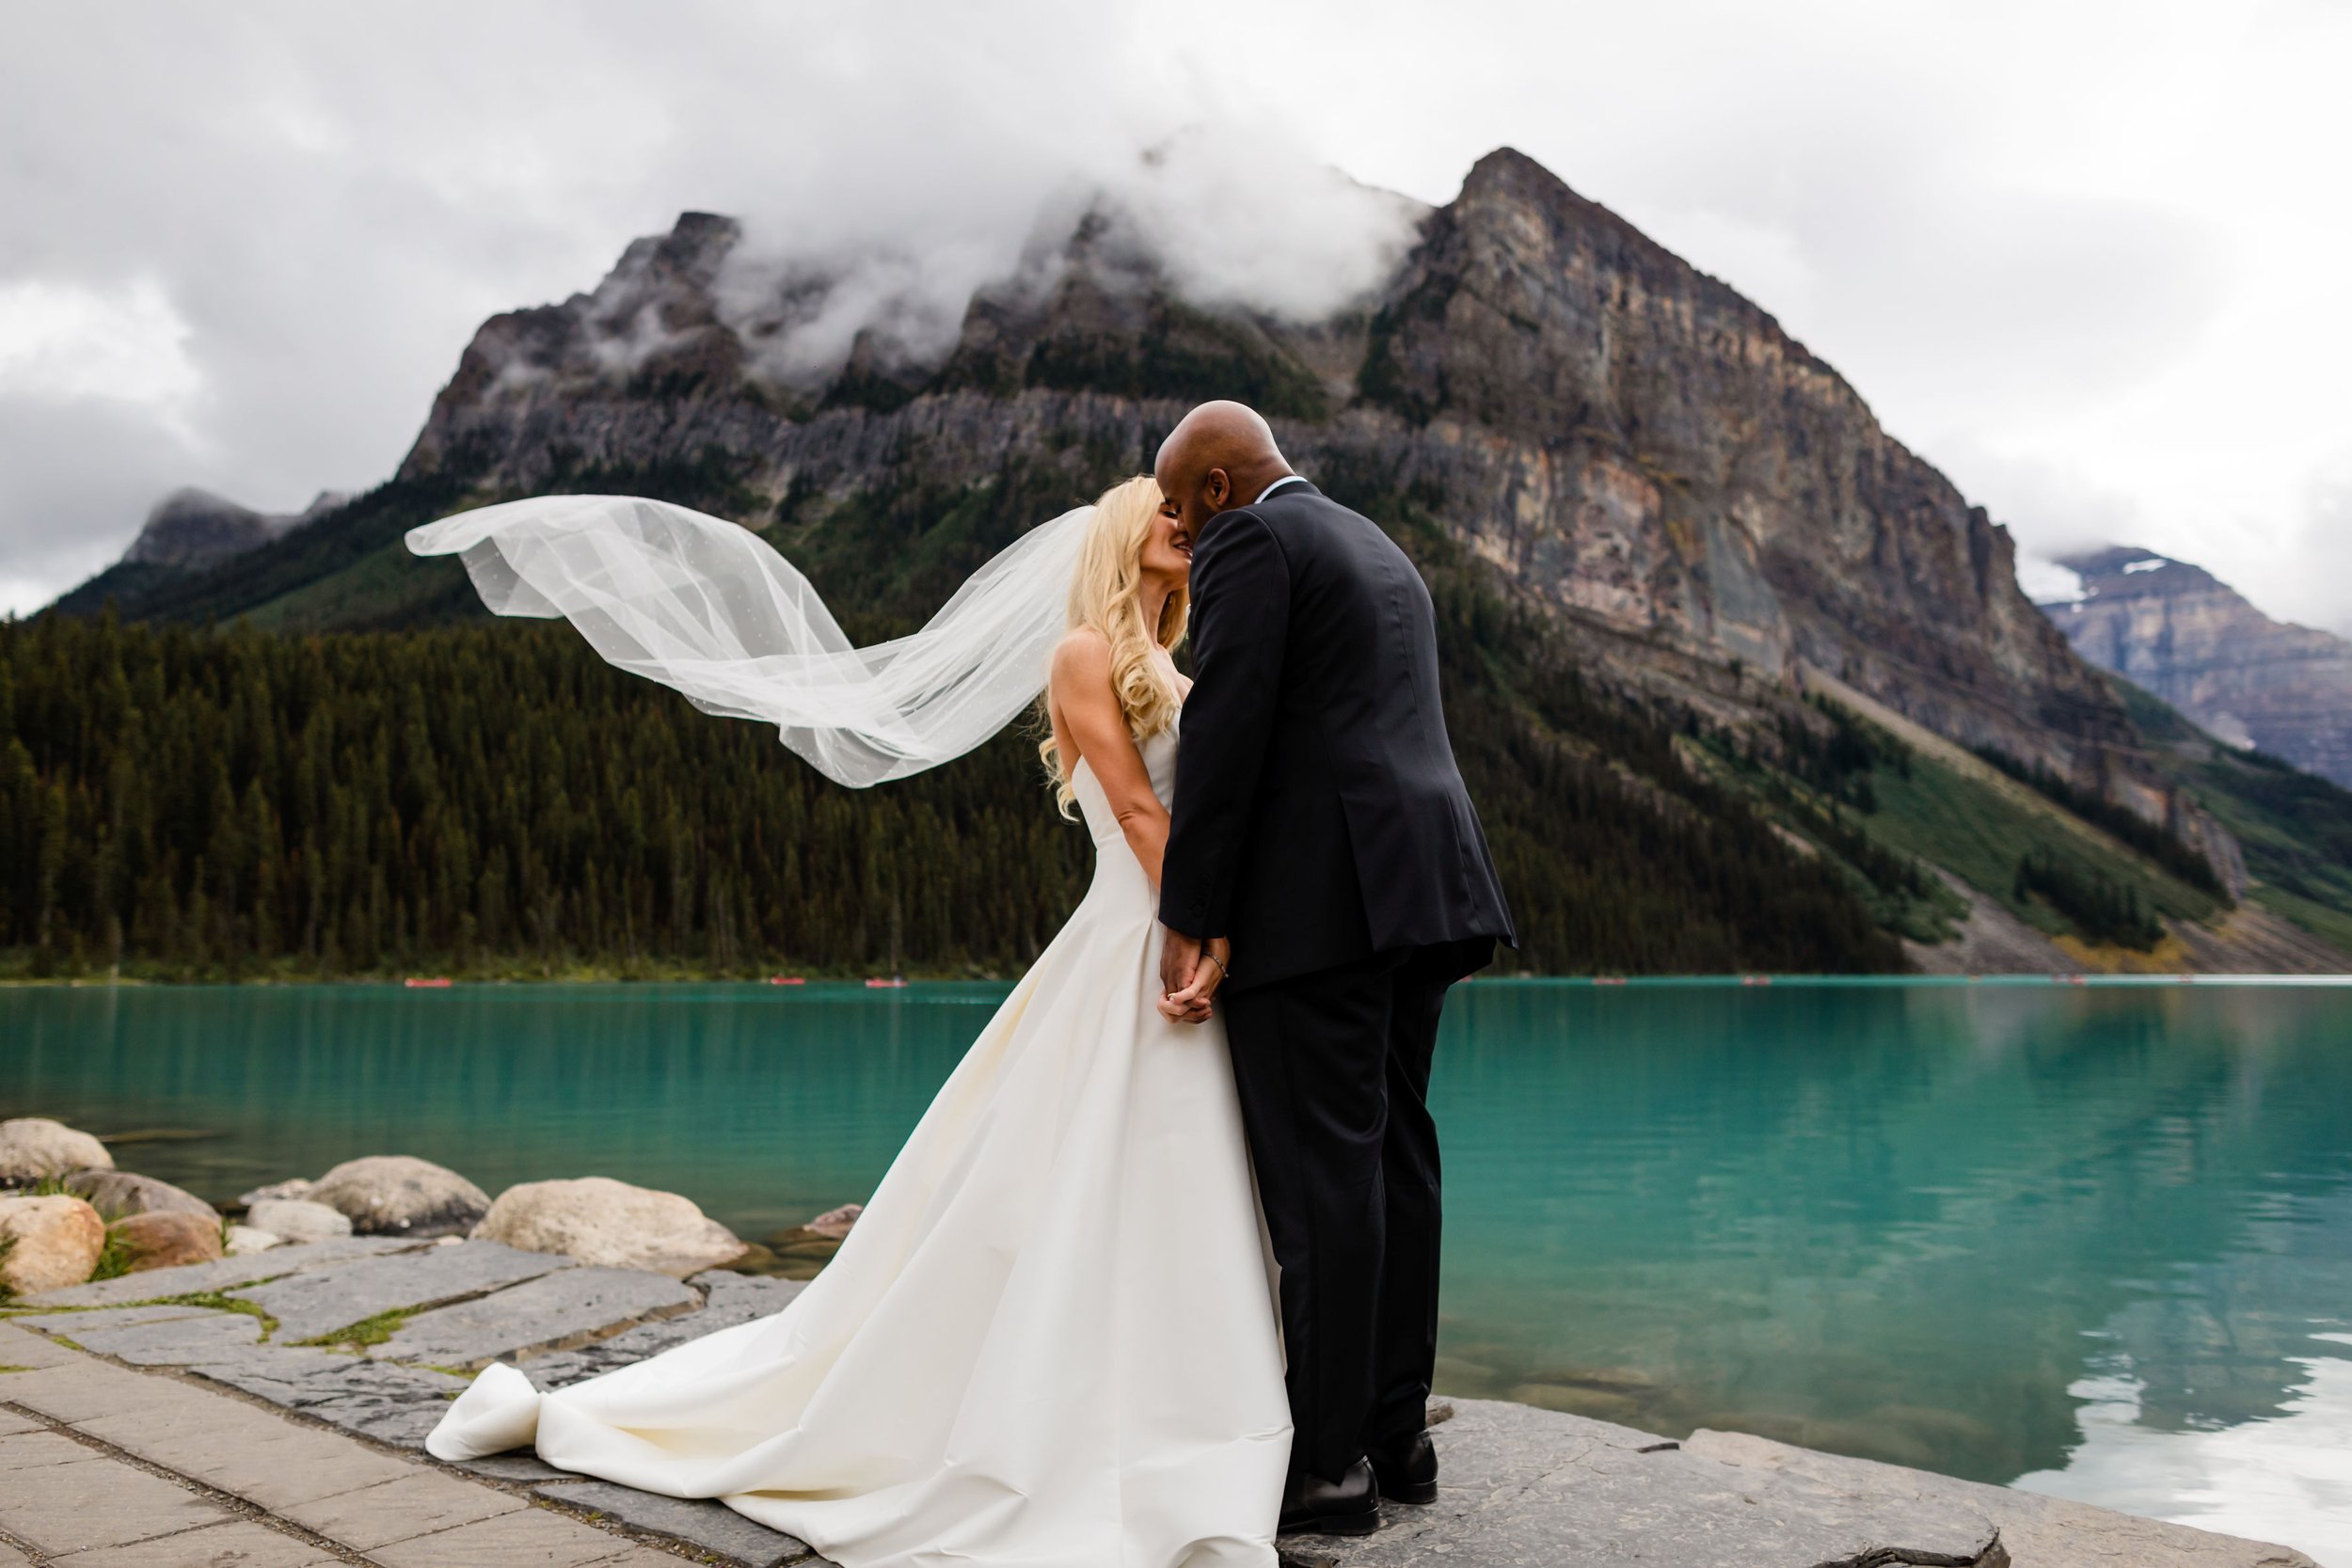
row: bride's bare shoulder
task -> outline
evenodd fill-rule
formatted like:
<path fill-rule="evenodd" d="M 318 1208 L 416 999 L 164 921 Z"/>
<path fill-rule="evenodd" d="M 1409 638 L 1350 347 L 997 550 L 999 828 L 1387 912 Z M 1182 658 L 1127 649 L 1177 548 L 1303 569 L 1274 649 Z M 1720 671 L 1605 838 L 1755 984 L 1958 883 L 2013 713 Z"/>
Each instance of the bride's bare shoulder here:
<path fill-rule="evenodd" d="M 1050 669 L 1050 680 L 1057 691 L 1068 692 L 1098 687 L 1107 692 L 1110 685 L 1111 660 L 1109 641 L 1102 631 L 1089 626 L 1073 628 L 1055 648 Z"/>

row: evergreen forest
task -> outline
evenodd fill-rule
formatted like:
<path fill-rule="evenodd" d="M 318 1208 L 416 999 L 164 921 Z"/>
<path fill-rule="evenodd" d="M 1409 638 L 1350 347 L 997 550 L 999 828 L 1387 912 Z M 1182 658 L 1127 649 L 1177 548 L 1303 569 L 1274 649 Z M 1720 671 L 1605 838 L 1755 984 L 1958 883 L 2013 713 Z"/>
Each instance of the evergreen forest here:
<path fill-rule="evenodd" d="M 667 689 L 604 666 L 565 626 L 478 620 L 399 630 L 297 633 L 125 621 L 110 612 L 0 623 L 0 974 L 205 979 L 394 976 L 1011 975 L 1035 956 L 1085 890 L 1092 850 L 1083 828 L 1056 815 L 1031 735 L 1017 729 L 935 772 L 858 792 L 824 781 L 759 725 L 707 717 Z M 1526 938 L 1501 968 L 1547 974 L 1895 970 L 1903 956 L 1842 871 L 1789 847 L 1744 801 L 1683 767 L 1675 751 L 1681 718 L 1592 691 L 1540 623 L 1441 565 L 1435 570 L 1454 742 Z"/>

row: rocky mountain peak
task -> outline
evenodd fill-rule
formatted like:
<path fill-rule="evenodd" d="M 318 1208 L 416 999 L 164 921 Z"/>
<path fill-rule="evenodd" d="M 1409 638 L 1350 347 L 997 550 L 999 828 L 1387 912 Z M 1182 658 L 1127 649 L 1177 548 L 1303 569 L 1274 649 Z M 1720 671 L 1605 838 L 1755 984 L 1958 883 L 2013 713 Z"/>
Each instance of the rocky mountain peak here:
<path fill-rule="evenodd" d="M 598 335 L 609 342 L 651 347 L 712 322 L 708 293 L 742 232 L 735 220 L 691 212 L 682 214 L 670 233 L 635 240 L 596 290 L 580 301 Z"/>
<path fill-rule="evenodd" d="M 681 214 L 669 235 L 662 237 L 656 245 L 656 260 L 662 265 L 707 285 L 715 278 L 719 266 L 742 236 L 742 226 L 735 217 L 691 210 Z"/>
<path fill-rule="evenodd" d="M 183 487 L 168 494 L 151 509 L 141 530 L 121 559 L 124 562 L 190 570 L 205 568 L 255 548 L 349 501 L 346 492 L 323 491 L 299 514 L 262 514 L 199 487 Z"/>
<path fill-rule="evenodd" d="M 1680 266 L 1681 260 L 1608 207 L 1582 196 L 1546 166 L 1508 146 L 1496 149 L 1477 161 L 1467 175 L 1460 194 L 1451 210 L 1466 220 L 1485 214 L 1508 213 L 1515 209 L 1527 214 L 1556 214 L 1571 215 L 1577 228 L 1609 231 L 1653 261 Z"/>
<path fill-rule="evenodd" d="M 347 492 L 323 491 L 299 514 L 264 514 L 199 487 L 183 487 L 167 494 L 151 508 L 133 543 L 116 562 L 58 599 L 56 609 L 69 614 L 94 613 L 109 601 L 135 600 L 167 583 L 197 578 L 235 562 L 342 508 L 353 499 Z"/>
<path fill-rule="evenodd" d="M 2168 597 L 2212 592 L 2235 593 L 2202 568 L 2137 546 L 2113 546 L 2055 558 L 2057 563 L 2079 578 L 2081 597 Z"/>
<path fill-rule="evenodd" d="M 2081 657 L 2150 690 L 2230 744 L 2259 749 L 2352 787 L 2352 643 L 2323 631 L 2275 620 L 2205 569 L 2137 546 L 2117 546 L 2060 557 L 2057 563 L 2076 574 L 2081 584 L 2074 596 L 2042 607 Z"/>
<path fill-rule="evenodd" d="M 151 509 L 139 532 L 122 558 L 127 562 L 187 568 L 211 564 L 267 542 L 275 534 L 266 518 L 255 512 L 199 487 L 184 487 L 169 493 Z"/>

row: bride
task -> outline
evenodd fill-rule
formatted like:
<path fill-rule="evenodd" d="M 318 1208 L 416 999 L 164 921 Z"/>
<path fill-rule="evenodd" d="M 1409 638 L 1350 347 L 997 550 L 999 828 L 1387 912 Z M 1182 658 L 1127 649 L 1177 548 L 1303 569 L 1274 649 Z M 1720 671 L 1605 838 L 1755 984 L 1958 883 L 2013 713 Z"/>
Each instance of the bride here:
<path fill-rule="evenodd" d="M 866 784 L 944 761 L 997 730 L 1044 685 L 1051 736 L 1041 744 L 1065 816 L 1075 805 L 1098 848 L 1090 890 L 946 1080 L 831 1265 L 783 1311 L 549 1394 L 511 1366 L 492 1365 L 453 1405 L 427 1448 L 451 1461 L 532 1444 L 549 1465 L 672 1497 L 713 1497 L 851 1568 L 886 1564 L 1073 1568 L 1271 1568 L 1291 1435 L 1272 1284 L 1223 1028 L 1172 1022 L 1159 1011 L 1157 899 L 1185 682 L 1169 657 L 1186 626 L 1190 540 L 1151 477 L 1135 478 L 1033 532 L 978 574 L 920 634 L 854 651 L 804 580 L 753 534 L 683 509 L 625 498 L 544 498 L 464 514 L 411 534 L 419 554 L 461 553 L 493 610 L 569 617 L 613 663 L 675 685 L 707 710 L 777 722 L 787 742 L 842 783 Z"/>

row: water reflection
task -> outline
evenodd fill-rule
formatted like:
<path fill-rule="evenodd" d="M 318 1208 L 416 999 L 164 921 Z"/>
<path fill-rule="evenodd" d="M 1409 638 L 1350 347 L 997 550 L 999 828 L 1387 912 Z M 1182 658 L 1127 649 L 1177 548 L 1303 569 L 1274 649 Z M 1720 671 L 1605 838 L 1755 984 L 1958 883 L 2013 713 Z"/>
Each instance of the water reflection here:
<path fill-rule="evenodd" d="M 2308 1358 L 2343 1354 L 2317 1335 L 2345 1327 L 2352 1057 L 2342 1049 L 2352 999 L 2340 991 L 1932 989 L 1615 991 L 1497 988 L 1470 991 L 1442 1080 L 1452 1185 L 1447 1380 L 1460 1392 L 1508 1394 L 1670 1432 L 1721 1425 L 1994 1481 L 2061 1466 L 2081 1436 L 2073 1387 L 2113 1337 L 2130 1342 L 2149 1425 L 2225 1425 L 2280 1414 L 2309 1382 Z"/>
<path fill-rule="evenodd" d="M 2272 1450 L 2342 1440 L 2352 1414 L 2352 990 L 2208 988 L 1721 987 L 1608 989 L 1482 983 L 1452 1009 L 1435 1092 L 1447 1141 L 1449 1219 L 1442 1385 L 1455 1393 L 1506 1395 L 1677 1434 L 1709 1424 L 1820 1447 L 2185 1516 L 2258 1468 L 2293 1477 Z M 125 1149 L 125 1162 L 217 1196 L 362 1152 L 410 1151 L 460 1168 L 485 1185 L 592 1171 L 683 1192 L 753 1236 L 866 1193 L 999 993 L 995 988 L 934 987 L 882 995 L 828 988 L 485 988 L 413 994 L 382 988 L 0 992 L 0 1111 L 57 1115 L 98 1130 L 199 1125 L 219 1136 Z M 2352 1531 L 2342 1479 L 2317 1476 L 2272 1511 L 2298 1530 Z M 2225 1514 L 2211 1522 L 2276 1539 L 2288 1531 Z"/>
<path fill-rule="evenodd" d="M 2213 1530 L 2298 1544 L 2330 1568 L 2352 1564 L 2352 1359 L 2311 1358 L 2302 1362 L 2309 1379 L 2278 1417 L 2213 1431 L 2169 1432 L 2142 1425 L 2141 1386 L 2126 1368 L 2076 1384 L 2085 1439 L 2064 1471 L 2035 1472 L 2014 1482 L 2023 1489 L 2090 1502 Z"/>

